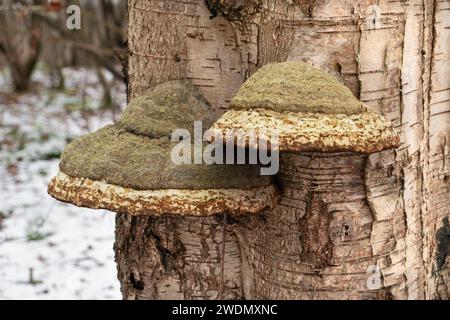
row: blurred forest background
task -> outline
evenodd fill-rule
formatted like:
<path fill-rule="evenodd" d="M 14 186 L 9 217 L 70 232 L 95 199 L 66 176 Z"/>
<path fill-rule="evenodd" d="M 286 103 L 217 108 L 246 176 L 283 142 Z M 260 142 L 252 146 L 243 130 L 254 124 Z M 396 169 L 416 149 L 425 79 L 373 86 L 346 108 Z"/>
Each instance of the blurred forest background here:
<path fill-rule="evenodd" d="M 123 62 L 126 55 L 126 1 L 112 0 L 71 1 L 67 0 L 0 0 L 0 182 L 0 299 L 120 299 L 113 252 L 114 230 L 114 215 L 101 211 L 96 212 L 56 202 L 46 194 L 46 187 L 51 177 L 57 172 L 58 160 L 65 145 L 75 138 L 114 121 L 126 103 L 126 90 L 123 77 Z M 78 5 L 81 9 L 81 28 L 73 30 L 67 28 L 66 21 L 70 15 L 66 10 L 71 5 Z"/>

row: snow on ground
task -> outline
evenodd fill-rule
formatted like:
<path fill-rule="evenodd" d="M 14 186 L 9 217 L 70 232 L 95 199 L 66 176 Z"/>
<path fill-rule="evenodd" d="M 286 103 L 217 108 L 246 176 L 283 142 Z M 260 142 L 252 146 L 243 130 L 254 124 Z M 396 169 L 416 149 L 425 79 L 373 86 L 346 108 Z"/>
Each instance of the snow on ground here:
<path fill-rule="evenodd" d="M 0 74 L 0 251 L 0 299 L 121 299 L 120 291 L 116 273 L 113 248 L 114 236 L 114 214 L 103 210 L 90 210 L 59 202 L 46 195 L 48 181 L 58 172 L 58 156 L 68 141 L 82 134 L 95 130 L 112 121 L 112 112 L 98 110 L 102 96 L 95 73 L 84 69 L 65 69 L 66 89 L 57 91 L 48 89 L 50 82 L 44 70 L 37 70 L 33 78 L 38 87 L 30 93 L 18 96 L 5 93 L 9 90 L 6 74 Z M 125 103 L 124 85 L 114 84 L 113 98 L 122 108 Z"/>

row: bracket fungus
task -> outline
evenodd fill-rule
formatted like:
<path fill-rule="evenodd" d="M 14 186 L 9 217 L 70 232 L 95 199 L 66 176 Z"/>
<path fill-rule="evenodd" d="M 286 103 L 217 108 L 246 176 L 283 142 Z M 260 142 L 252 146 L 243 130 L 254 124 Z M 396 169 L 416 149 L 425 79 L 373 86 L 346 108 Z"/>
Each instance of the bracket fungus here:
<path fill-rule="evenodd" d="M 399 139 L 391 123 L 383 117 L 370 110 L 353 96 L 349 89 L 328 73 L 302 62 L 287 62 L 266 65 L 253 74 L 241 87 L 230 108 L 210 129 L 217 135 L 225 135 L 228 130 L 238 130 L 242 147 L 259 147 L 251 143 L 250 131 L 269 136 L 276 133 L 279 137 L 280 169 L 275 178 L 281 192 L 281 203 L 258 218 L 246 217 L 247 222 L 240 224 L 239 239 L 249 265 L 254 268 L 246 289 L 246 298 L 259 299 L 361 299 L 382 298 L 387 294 L 379 274 L 379 280 L 370 282 L 372 275 L 366 272 L 377 270 L 382 259 L 393 247 L 392 239 L 385 239 L 382 230 L 375 230 L 373 214 L 367 202 L 364 178 L 366 160 L 369 154 L 398 146 Z"/>
<path fill-rule="evenodd" d="M 172 81 L 155 87 L 132 101 L 127 108 L 117 125 L 109 125 L 95 132 L 76 139 L 66 147 L 61 157 L 60 172 L 50 183 L 48 189 L 49 194 L 59 200 L 96 209 L 100 208 L 133 215 L 152 215 L 157 216 L 165 214 L 204 216 L 228 212 L 234 214 L 257 213 L 266 208 L 273 206 L 276 200 L 276 191 L 268 177 L 259 176 L 259 167 L 255 165 L 235 165 L 173 164 L 171 157 L 171 152 L 178 142 L 171 142 L 168 137 L 174 129 L 184 128 L 190 131 L 194 120 L 201 120 L 208 124 L 213 123 L 213 115 L 209 106 L 194 87 L 183 81 Z"/>
<path fill-rule="evenodd" d="M 300 152 L 333 152 L 346 151 L 366 153 L 373 153 L 396 146 L 400 142 L 390 122 L 380 115 L 370 110 L 354 97 L 351 91 L 330 74 L 302 62 L 284 62 L 286 63 L 269 64 L 261 68 L 242 85 L 235 98 L 231 101 L 229 109 L 211 128 L 213 133 L 221 133 L 225 136 L 226 130 L 235 130 L 243 133 L 240 143 L 249 144 L 250 136 L 246 133 L 261 132 L 270 137 L 275 132 L 279 138 L 279 151 Z M 266 141 L 269 146 L 271 141 Z"/>
<path fill-rule="evenodd" d="M 49 184 L 48 193 L 59 200 L 94 209 L 103 208 L 119 213 L 117 219 L 126 219 L 132 225 L 148 230 L 141 238 L 131 237 L 127 243 L 117 244 L 116 261 L 127 261 L 118 265 L 124 299 L 158 298 L 163 299 L 190 299 L 201 297 L 207 299 L 240 297 L 240 253 L 237 240 L 226 224 L 226 214 L 255 214 L 274 207 L 279 198 L 270 177 L 259 176 L 259 165 L 237 165 L 173 164 L 170 152 L 175 145 L 168 137 L 175 128 L 192 129 L 194 120 L 200 120 L 207 125 L 213 124 L 214 116 L 209 105 L 194 86 L 185 81 L 171 81 L 157 86 L 131 101 L 119 122 L 77 139 L 68 145 L 62 154 L 59 173 Z M 143 254 L 134 252 L 139 246 L 149 252 L 145 257 L 145 270 L 141 270 L 142 265 L 136 264 Z M 129 260 L 129 256 L 140 257 Z M 176 273 L 172 268 L 178 266 Z M 216 214 L 222 214 L 219 220 Z M 225 251 L 225 234 L 227 247 Z M 222 240 L 222 246 L 217 245 Z"/>

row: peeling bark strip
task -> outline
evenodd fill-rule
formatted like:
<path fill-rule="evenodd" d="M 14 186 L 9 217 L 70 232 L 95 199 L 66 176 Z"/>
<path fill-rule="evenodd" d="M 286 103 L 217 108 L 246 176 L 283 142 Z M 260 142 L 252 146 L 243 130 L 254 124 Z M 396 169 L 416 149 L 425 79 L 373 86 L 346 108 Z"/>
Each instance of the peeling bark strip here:
<path fill-rule="evenodd" d="M 450 258 L 446 257 L 445 261 L 438 261 L 443 249 L 438 245 L 442 243 L 439 238 L 446 227 L 446 222 L 450 217 L 450 128 L 450 66 L 450 3 L 446 1 L 426 1 L 424 11 L 424 60 L 422 77 L 424 84 L 422 89 L 424 109 L 423 113 L 424 119 L 424 138 L 421 142 L 421 163 L 423 163 L 422 178 L 422 191 L 423 199 L 422 203 L 423 249 L 423 260 L 425 267 L 425 297 L 430 298 L 450 299 Z"/>
<path fill-rule="evenodd" d="M 129 80 L 130 98 L 150 87 L 170 79 L 189 78 L 202 92 L 219 114 L 225 109 L 243 81 L 260 67 L 270 62 L 301 60 L 335 73 L 355 95 L 394 123 L 402 135 L 402 144 L 398 149 L 369 156 L 364 172 L 364 182 L 368 202 L 363 212 L 368 222 L 359 229 L 348 229 L 349 237 L 360 229 L 362 243 L 370 242 L 364 249 L 372 251 L 373 256 L 362 259 L 363 263 L 343 262 L 325 270 L 349 269 L 350 274 L 345 277 L 337 271 L 324 276 L 302 276 L 302 290 L 297 290 L 299 285 L 288 285 L 285 280 L 273 294 L 262 289 L 257 295 L 326 297 L 337 288 L 346 292 L 341 281 L 360 289 L 348 297 L 449 299 L 450 258 L 443 259 L 442 231 L 450 212 L 450 77 L 450 13 L 448 1 L 417 0 L 403 1 L 318 1 L 258 0 L 258 6 L 250 6 L 255 1 L 245 1 L 238 19 L 218 15 L 214 18 L 203 0 L 128 0 L 129 16 Z M 168 282 L 170 288 L 178 287 L 187 272 L 190 278 L 202 279 L 176 259 L 166 259 L 177 263 L 162 262 L 160 252 L 180 252 L 179 239 L 186 229 L 177 226 L 186 223 L 181 219 L 173 221 L 176 227 L 168 224 L 167 220 L 119 216 L 117 220 L 116 254 L 124 298 L 152 298 L 165 297 L 157 291 Z M 230 282 L 227 297 L 255 296 L 255 287 L 265 285 L 251 282 L 256 278 L 280 278 L 280 274 L 267 274 L 267 266 L 282 261 L 271 261 L 270 256 L 275 243 L 262 253 L 267 260 L 255 260 L 255 251 L 240 255 L 237 249 L 229 262 L 238 264 L 228 276 L 240 275 Z M 306 260 L 309 255 L 300 255 L 301 245 L 316 233 L 323 234 L 325 227 L 311 229 L 296 215 L 286 213 L 277 220 L 286 222 L 285 229 L 293 221 L 301 222 L 284 254 L 288 266 L 294 266 L 290 252 L 296 249 L 296 256 Z M 380 270 L 383 288 L 376 291 L 362 291 L 363 280 L 369 276 L 363 262 L 376 264 Z M 312 266 L 331 260 L 327 240 L 322 240 L 319 246 L 306 247 L 305 251 L 320 257 L 312 260 Z M 324 206 L 322 198 L 314 196 L 309 207 L 311 212 L 330 211 L 330 205 Z M 211 229 L 217 223 L 212 217 L 188 221 L 194 226 L 211 224 Z M 304 215 L 312 221 L 326 225 L 330 216 Z M 216 273 L 216 260 L 210 259 L 205 263 L 215 271 L 201 274 L 209 276 Z M 269 212 L 258 219 L 275 219 L 274 214 Z M 164 240 L 159 248 L 152 232 Z M 191 289 L 185 289 L 184 297 L 193 297 Z M 231 3 L 239 1 L 209 1 L 219 3 Z M 235 239 L 232 234 L 227 233 L 226 240 Z M 333 250 L 331 257 L 339 256 L 339 251 Z M 199 294 L 207 299 L 216 295 Z M 252 276 L 253 268 L 260 273 Z M 253 237 L 265 237 L 246 232 Z M 281 205 L 275 212 L 284 211 Z M 357 251 L 349 253 L 349 260 Z M 166 264 L 173 266 L 164 271 Z M 297 202 L 294 195 L 291 205 Z"/>

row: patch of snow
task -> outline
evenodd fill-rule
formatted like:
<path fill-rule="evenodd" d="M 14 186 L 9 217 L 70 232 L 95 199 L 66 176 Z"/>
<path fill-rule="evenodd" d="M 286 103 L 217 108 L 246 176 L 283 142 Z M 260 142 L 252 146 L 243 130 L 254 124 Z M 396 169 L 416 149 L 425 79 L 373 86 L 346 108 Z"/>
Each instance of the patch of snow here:
<path fill-rule="evenodd" d="M 58 171 L 58 155 L 69 140 L 112 122 L 111 112 L 102 112 L 96 109 L 102 98 L 101 88 L 97 85 L 96 73 L 85 69 L 65 69 L 67 90 L 58 92 L 45 89 L 19 96 L 5 104 L 0 100 L 0 160 L 0 299 L 121 299 L 113 252 L 115 215 L 111 212 L 81 208 L 59 202 L 46 195 L 47 184 Z M 68 110 L 67 106 L 80 105 L 80 90 L 84 89 L 86 108 L 91 110 L 87 115 L 81 110 Z M 117 84 L 113 91 L 122 109 L 125 103 L 124 84 Z M 35 72 L 34 80 L 47 86 L 49 82 L 45 72 Z M 0 91 L 7 87 L 5 74 L 0 73 Z"/>

